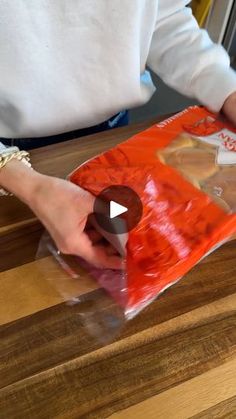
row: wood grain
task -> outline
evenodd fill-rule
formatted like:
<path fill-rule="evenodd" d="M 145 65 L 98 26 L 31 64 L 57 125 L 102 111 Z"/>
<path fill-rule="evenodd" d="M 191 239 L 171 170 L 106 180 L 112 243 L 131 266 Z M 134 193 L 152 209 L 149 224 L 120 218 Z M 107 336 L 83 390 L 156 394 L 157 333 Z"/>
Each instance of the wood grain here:
<path fill-rule="evenodd" d="M 134 337 L 107 346 L 81 356 L 77 356 L 23 379 L 3 388 L 0 393 L 0 408 L 6 417 L 25 417 L 27 412 L 36 417 L 63 417 L 66 411 L 67 417 L 76 418 L 80 417 L 95 418 L 106 417 L 117 411 L 125 408 L 173 388 L 198 376 L 231 361 L 235 367 L 236 347 L 236 331 L 235 327 L 236 315 L 231 309 L 224 317 L 215 315 L 205 324 L 199 326 L 194 322 L 185 330 L 173 330 L 169 335 L 162 338 L 159 333 L 156 337 L 154 331 L 150 330 L 151 340 L 145 340 Z M 54 347 L 54 351 L 58 352 L 60 348 L 60 339 Z M 233 384 L 235 377 L 234 370 L 229 378 Z M 219 376 L 223 386 L 225 374 Z M 44 352 L 45 356 L 49 357 L 49 353 Z M 17 413 L 14 407 L 17 402 Z M 57 329 L 54 334 L 58 335 Z M 77 335 L 77 346 L 79 340 Z"/>
<path fill-rule="evenodd" d="M 34 214 L 31 212 L 29 208 L 15 197 L 13 196 L 3 196 L 5 197 L 1 197 L 0 214 L 0 236 L 2 232 L 2 231 L 6 231 L 6 227 L 11 227 L 11 225 L 17 225 L 18 222 L 23 222 L 29 219 L 35 218 Z"/>
<path fill-rule="evenodd" d="M 228 399 L 236 397 L 236 376 L 235 372 L 236 366 L 236 361 L 235 359 L 194 378 L 168 390 L 156 396 L 114 415 L 111 416 L 112 419 L 131 419 L 135 418 L 140 419 L 147 417 L 150 419 L 180 419 L 192 418 L 193 414 L 195 418 L 206 417 L 207 414 L 210 415 L 211 407 L 216 414 L 215 405 L 221 401 L 222 403 L 227 402 L 228 407 Z M 205 410 L 209 411 L 201 414 L 198 414 Z M 215 418 L 217 416 L 210 416 Z M 231 405 L 232 408 L 232 400 Z"/>
<path fill-rule="evenodd" d="M 80 269 L 75 259 L 73 267 L 81 279 L 79 281 L 71 279 L 69 275 L 64 272 L 56 261 L 51 257 L 47 257 L 4 272 L 0 273 L 0 323 L 13 321 L 17 319 L 52 306 L 66 300 L 63 289 L 67 288 L 67 299 L 81 295 L 83 293 L 89 292 L 97 287 L 96 283 L 86 275 L 84 271 Z M 182 310 L 182 306 L 185 300 L 188 305 L 188 309 L 197 307 L 201 304 L 213 301 L 218 298 L 226 296 L 231 292 L 236 292 L 236 284 L 234 279 L 236 274 L 235 259 L 235 242 L 231 242 L 211 255 L 192 270 L 180 283 L 176 285 L 174 293 L 171 288 L 168 293 L 170 305 L 164 302 L 159 310 L 162 314 L 162 316 L 170 310 L 170 306 L 174 306 L 173 310 L 177 313 L 178 307 Z M 155 323 L 157 320 L 148 314 L 147 319 L 149 327 Z M 4 298 L 5 294 L 10 297 L 11 304 Z M 60 291 L 61 295 L 60 298 L 56 290 Z M 227 269 L 224 263 L 227 259 Z M 192 294 L 195 298 L 190 299 Z M 20 303 L 24 301 L 24 306 Z M 69 263 L 72 264 L 72 258 Z"/>
<path fill-rule="evenodd" d="M 13 224 L 13 225 L 7 227 L 4 231 L 0 232 L 0 272 L 16 267 L 35 260 L 36 255 L 40 239 L 44 231 L 43 226 L 35 219 L 29 219 L 18 223 L 18 225 Z"/>
<path fill-rule="evenodd" d="M 86 273 L 81 270 L 80 278 L 76 280 L 72 279 L 66 274 L 52 257 L 48 257 L 26 265 L 4 272 L 0 276 L 0 324 L 8 323 L 22 317 L 32 314 L 36 312 L 63 302 L 70 299 L 74 296 L 78 296 L 97 288 L 96 282 L 90 278 Z M 7 295 L 9 300 L 5 300 Z M 56 286 L 54 285 L 56 277 Z"/>
<path fill-rule="evenodd" d="M 62 362 L 66 353 L 68 357 L 77 356 L 93 350 L 94 346 L 88 347 L 86 335 L 85 326 L 78 321 L 79 306 L 70 307 L 63 305 L 52 307 L 59 298 L 55 290 L 48 291 L 50 278 L 67 278 L 52 260 L 42 260 L 40 265 L 36 262 L 0 274 L 2 322 L 6 322 L 4 314 L 6 312 L 7 322 L 13 321 L 0 329 L 6 339 L 0 349 L 3 362 L 6 354 L 8 360 L 8 351 L 14 354 L 13 358 L 7 362 L 9 368 L 4 373 L 5 380 L 11 380 L 11 374 L 17 380 L 27 377 L 24 366 L 28 359 L 29 363 L 30 373 L 34 374 L 44 369 L 47 361 L 43 357 L 37 365 L 38 369 L 34 369 L 34 354 L 41 348 L 42 352 L 46 349 L 51 353 L 50 362 Z M 196 309 L 233 295 L 236 293 L 236 283 L 235 279 L 236 273 L 234 243 L 230 243 L 223 248 L 214 253 L 201 264 L 196 267 L 182 280 L 151 305 L 139 316 L 127 324 L 122 332 L 122 338 L 128 337 L 156 326 Z M 56 341 L 53 337 L 56 329 L 61 337 L 60 344 L 61 351 L 55 356 L 54 347 Z M 82 340 L 80 344 L 75 343 L 74 326 Z M 84 292 L 91 290 L 94 283 L 89 284 L 83 282 Z M 29 342 L 32 351 L 25 350 L 25 342 Z M 17 371 L 10 368 L 16 364 L 20 367 Z M 34 290 L 33 297 L 28 292 L 28 288 Z M 24 316 L 43 310 L 33 316 L 25 317 Z M 36 278 L 37 287 L 34 288 L 34 278 Z M 20 276 L 21 288 L 17 285 Z M 33 341 L 37 342 L 33 352 Z M 22 316 L 22 320 L 12 321 Z M 99 297 L 99 290 L 97 293 L 94 298 Z M 23 334 L 19 338 L 19 329 Z M 47 336 L 50 336 L 50 342 L 47 341 Z M 68 343 L 71 349 L 68 353 Z M 102 300 L 106 306 L 103 295 Z M 12 340 L 7 340 L 10 335 Z M 205 311 L 207 319 L 207 307 Z M 92 339 L 88 339 L 89 345 Z"/>
<path fill-rule="evenodd" d="M 236 396 L 219 403 L 218 403 L 214 406 L 194 416 L 190 419 L 235 419 L 236 415 Z"/>

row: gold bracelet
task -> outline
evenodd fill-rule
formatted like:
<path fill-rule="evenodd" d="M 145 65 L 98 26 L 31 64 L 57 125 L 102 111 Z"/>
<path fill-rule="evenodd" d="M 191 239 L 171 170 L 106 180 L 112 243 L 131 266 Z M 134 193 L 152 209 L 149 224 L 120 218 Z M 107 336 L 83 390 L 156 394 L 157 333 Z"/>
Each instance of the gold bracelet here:
<path fill-rule="evenodd" d="M 16 159 L 19 161 L 22 161 L 24 164 L 30 168 L 31 168 L 30 157 L 29 153 L 25 151 L 19 151 L 18 149 L 18 151 L 11 153 L 4 153 L 0 154 L 0 170 L 4 167 L 5 167 L 8 162 L 14 159 Z M 1 187 L 0 188 L 0 196 L 11 195 L 13 195 Z"/>
<path fill-rule="evenodd" d="M 13 159 L 16 159 L 20 161 L 24 159 L 25 159 L 27 163 L 29 163 L 29 166 L 31 166 L 29 162 L 30 160 L 29 155 L 29 153 L 25 151 L 17 151 L 10 154 L 5 153 L 7 154 L 2 153 L 0 156 L 0 169 L 1 169 L 9 162 Z"/>

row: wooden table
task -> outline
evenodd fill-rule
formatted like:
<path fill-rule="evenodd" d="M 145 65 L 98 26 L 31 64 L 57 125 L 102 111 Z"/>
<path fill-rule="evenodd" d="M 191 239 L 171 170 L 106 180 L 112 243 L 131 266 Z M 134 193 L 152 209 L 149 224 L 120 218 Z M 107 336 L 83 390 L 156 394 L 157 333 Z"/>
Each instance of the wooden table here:
<path fill-rule="evenodd" d="M 65 276 L 51 257 L 35 261 L 35 254 L 43 228 L 31 212 L 15 198 L 1 198 L 0 211 L 0 336 L 1 340 L 0 351 L 0 418 L 8 418 L 143 418 L 236 418 L 236 278 L 235 243 L 231 242 L 206 259 L 182 280 L 126 325 L 114 342 L 100 344 L 88 335 L 78 315 L 78 305 L 67 306 L 50 282 L 56 278 L 63 282 Z M 33 165 L 44 173 L 64 177 L 81 162 L 118 143 L 144 128 L 146 123 L 32 151 Z M 89 278 L 84 277 L 80 282 L 80 291 L 96 297 L 100 292 Z"/>

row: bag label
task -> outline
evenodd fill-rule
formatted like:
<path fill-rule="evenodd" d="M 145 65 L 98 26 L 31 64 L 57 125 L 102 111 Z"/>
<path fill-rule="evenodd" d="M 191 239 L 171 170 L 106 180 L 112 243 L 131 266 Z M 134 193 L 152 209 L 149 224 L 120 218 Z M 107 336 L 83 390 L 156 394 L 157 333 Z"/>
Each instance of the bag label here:
<path fill-rule="evenodd" d="M 198 136 L 197 138 L 201 141 L 214 146 L 218 147 L 217 160 L 217 164 L 220 165 L 235 165 L 236 163 L 236 133 L 231 132 L 227 129 L 223 129 L 223 130 L 208 136 Z"/>
<path fill-rule="evenodd" d="M 219 165 L 236 165 L 236 132 L 232 131 L 223 125 L 221 121 L 211 116 L 206 117 L 193 124 L 183 125 L 184 130 L 190 134 L 195 138 L 201 141 L 216 147 L 217 149 L 217 158 L 216 163 Z"/>

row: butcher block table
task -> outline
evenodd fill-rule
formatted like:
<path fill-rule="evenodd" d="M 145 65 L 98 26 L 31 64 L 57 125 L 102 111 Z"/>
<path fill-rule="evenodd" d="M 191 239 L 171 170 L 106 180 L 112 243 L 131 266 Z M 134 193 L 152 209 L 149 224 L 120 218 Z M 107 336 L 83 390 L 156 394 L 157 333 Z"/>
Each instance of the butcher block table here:
<path fill-rule="evenodd" d="M 79 305 L 68 306 L 52 284 L 52 280 L 66 280 L 66 275 L 59 267 L 52 257 L 35 260 L 35 255 L 43 229 L 33 213 L 14 197 L 3 197 L 0 201 L 0 360 L 0 418 L 103 418 L 110 417 L 115 419 L 132 418 L 172 419 L 193 418 L 236 418 L 236 257 L 235 242 L 230 242 L 207 258 L 187 275 L 184 279 L 167 291 L 133 320 L 127 323 L 114 340 L 102 343 L 89 336 L 78 314 Z M 143 123 L 32 151 L 32 162 L 35 168 L 46 174 L 64 177 L 79 164 L 122 141 L 151 124 Z M 94 282 L 86 277 L 80 281 L 80 294 L 88 293 L 96 298 L 100 291 Z"/>

